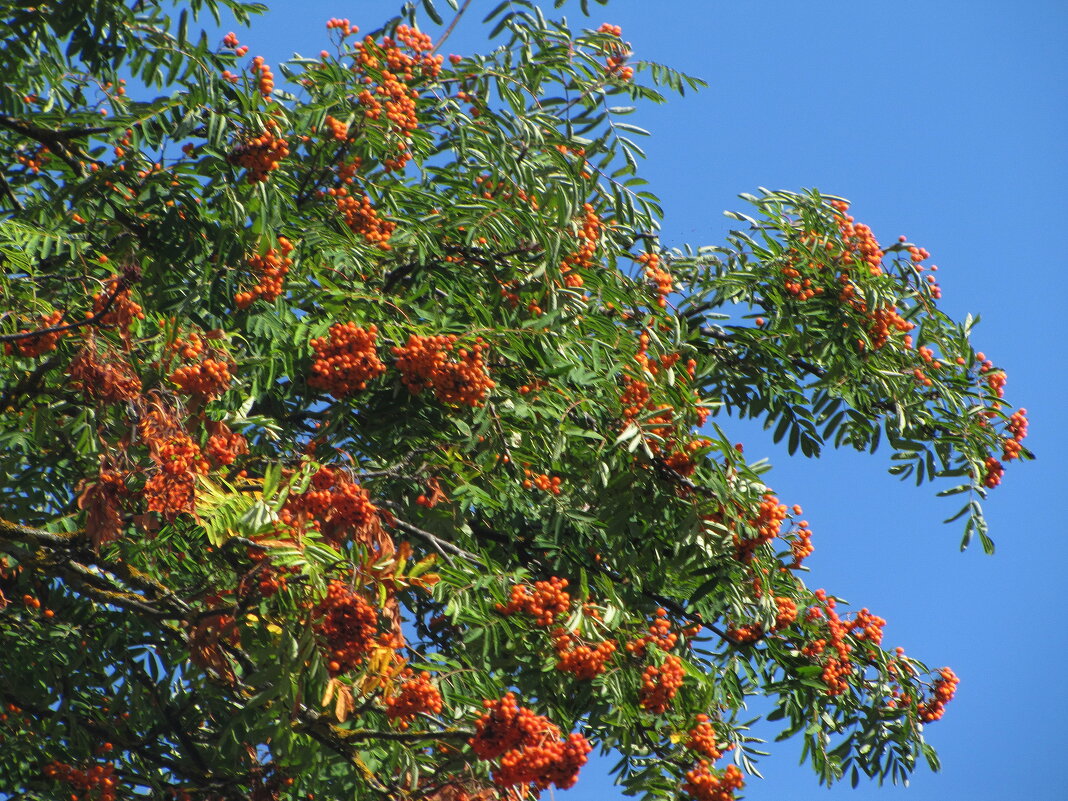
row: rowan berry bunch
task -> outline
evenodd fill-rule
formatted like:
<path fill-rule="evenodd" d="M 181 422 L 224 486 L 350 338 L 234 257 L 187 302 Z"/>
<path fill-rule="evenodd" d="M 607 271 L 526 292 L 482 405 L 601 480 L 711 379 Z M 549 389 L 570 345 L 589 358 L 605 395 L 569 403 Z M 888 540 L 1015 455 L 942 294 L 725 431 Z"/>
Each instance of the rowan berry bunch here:
<path fill-rule="evenodd" d="M 854 301 L 853 306 L 866 315 L 868 322 L 868 331 L 872 348 L 877 350 L 886 345 L 894 332 L 907 333 L 914 329 L 914 324 L 904 319 L 896 306 L 885 306 L 868 313 L 866 305 L 861 301 Z M 911 344 L 911 340 L 906 338 L 906 345 Z"/>
<path fill-rule="evenodd" d="M 623 81 L 630 81 L 633 77 L 634 72 L 632 67 L 625 66 L 627 60 L 631 54 L 627 46 L 620 42 L 611 44 L 608 48 L 609 52 L 605 67 L 606 73 Z M 621 26 L 608 23 L 603 23 L 598 29 L 598 33 L 605 34 L 617 38 L 621 37 L 622 31 Z"/>
<path fill-rule="evenodd" d="M 592 204 L 586 203 L 583 208 L 584 214 L 576 234 L 579 245 L 578 249 L 563 258 L 560 265 L 560 271 L 568 287 L 577 288 L 584 286 L 584 281 L 579 270 L 592 268 L 595 264 L 596 253 L 604 225 Z"/>
<path fill-rule="evenodd" d="M 644 669 L 638 698 L 640 706 L 654 714 L 663 714 L 669 709 L 672 701 L 683 684 L 685 673 L 681 659 L 675 655 L 668 655 L 661 666 L 649 665 Z"/>
<path fill-rule="evenodd" d="M 70 795 L 71 801 L 115 801 L 117 782 L 114 763 L 95 764 L 86 770 L 79 769 L 54 759 L 43 767 L 42 772 L 45 777 L 70 786 L 73 791 Z"/>
<path fill-rule="evenodd" d="M 721 775 L 714 773 L 707 760 L 700 760 L 697 766 L 686 773 L 686 780 L 681 789 L 697 801 L 732 801 L 735 797 L 733 792 L 745 786 L 741 770 L 734 765 L 727 766 Z"/>
<path fill-rule="evenodd" d="M 992 489 L 998 486 L 1001 482 L 1004 471 L 1004 465 L 993 456 L 988 456 L 984 462 L 984 471 L 982 479 L 982 484 L 987 488 Z"/>
<path fill-rule="evenodd" d="M 533 585 L 519 584 L 512 587 L 508 604 L 497 604 L 496 608 L 501 614 L 510 615 L 522 612 L 533 617 L 536 625 L 547 627 L 552 626 L 559 616 L 567 613 L 570 607 L 571 597 L 565 590 L 568 585 L 567 579 L 552 577 L 547 581 L 536 581 Z"/>
<path fill-rule="evenodd" d="M 574 675 L 581 680 L 590 680 L 605 672 L 607 663 L 615 652 L 617 647 L 614 641 L 608 640 L 592 645 L 583 644 L 576 635 L 561 628 L 554 633 L 554 646 L 557 656 L 556 669 Z"/>
<path fill-rule="evenodd" d="M 457 337 L 453 335 L 422 336 L 411 334 L 405 346 L 392 347 L 396 366 L 406 387 L 415 395 L 426 389 L 432 389 L 437 399 L 442 403 L 477 407 L 483 404 L 488 393 L 496 384 L 488 376 L 483 355 L 488 348 L 479 336 L 471 348 L 457 347 Z"/>
<path fill-rule="evenodd" d="M 260 56 L 255 56 L 252 62 L 251 70 L 257 78 L 257 88 L 264 100 L 270 102 L 274 87 L 274 75 L 270 67 L 265 62 L 264 58 Z"/>
<path fill-rule="evenodd" d="M 142 384 L 129 362 L 114 353 L 106 352 L 101 356 L 91 339 L 82 348 L 71 362 L 68 372 L 71 387 L 84 392 L 86 396 L 106 404 L 132 401 L 141 395 Z"/>
<path fill-rule="evenodd" d="M 950 668 L 944 667 L 939 672 L 939 678 L 934 682 L 932 695 L 931 699 L 920 705 L 919 710 L 920 719 L 925 722 L 930 722 L 941 719 L 944 714 L 946 704 L 953 699 L 960 680 Z"/>
<path fill-rule="evenodd" d="M 306 492 L 289 496 L 279 514 L 280 521 L 288 527 L 298 529 L 310 525 L 332 543 L 339 544 L 354 538 L 362 538 L 380 527 L 379 511 L 371 501 L 369 492 L 354 481 L 340 468 L 321 467 L 313 476 Z"/>
<path fill-rule="evenodd" d="M 277 124 L 269 121 L 267 130 L 256 136 L 250 136 L 242 140 L 229 154 L 229 161 L 236 166 L 246 170 L 246 180 L 250 185 L 268 180 L 269 174 L 280 166 L 280 162 L 290 154 L 289 146 L 285 139 L 277 135 Z"/>
<path fill-rule="evenodd" d="M 279 249 L 270 248 L 264 254 L 254 254 L 248 257 L 246 261 L 248 267 L 257 278 L 257 283 L 247 291 L 240 292 L 235 295 L 235 305 L 240 309 L 244 309 L 251 305 L 256 299 L 260 298 L 271 303 L 283 294 L 284 281 L 293 264 L 293 260 L 289 255 L 294 249 L 294 244 L 284 237 L 278 236 Z"/>
<path fill-rule="evenodd" d="M 206 464 L 201 457 L 200 449 L 186 433 L 179 433 L 159 443 L 154 450 L 154 457 L 163 473 L 171 475 L 178 475 L 190 472 L 206 472 Z"/>
<path fill-rule="evenodd" d="M 65 332 L 59 331 L 52 331 L 24 337 L 5 343 L 5 353 L 9 355 L 15 353 L 24 357 L 33 358 L 55 350 L 58 342 Z M 63 318 L 63 313 L 57 310 L 40 317 L 37 327 L 31 330 L 23 329 L 19 334 L 30 334 L 34 331 L 40 331 L 60 325 Z"/>
<path fill-rule="evenodd" d="M 369 381 L 385 372 L 385 366 L 378 357 L 376 350 L 377 327 L 373 325 L 365 329 L 352 322 L 334 324 L 330 329 L 329 336 L 313 339 L 310 343 L 315 353 L 308 384 L 340 398 L 357 391 L 365 389 Z"/>
<path fill-rule="evenodd" d="M 92 315 L 96 318 L 95 324 L 99 327 L 117 329 L 124 337 L 128 336 L 129 330 L 135 320 L 145 320 L 145 315 L 141 306 L 132 299 L 128 284 L 140 278 L 140 268 L 133 266 L 126 269 L 122 275 L 113 275 L 104 282 L 102 290 L 93 295 Z"/>
<path fill-rule="evenodd" d="M 324 120 L 324 125 L 329 132 L 331 138 L 337 141 L 344 141 L 348 139 L 349 131 L 349 124 L 330 115 L 327 115 Z"/>
<path fill-rule="evenodd" d="M 796 603 L 793 599 L 782 596 L 778 596 L 774 598 L 776 606 L 776 618 L 773 627 L 773 631 L 779 631 L 787 627 L 796 621 L 798 616 L 798 609 Z"/>
<path fill-rule="evenodd" d="M 719 739 L 716 731 L 712 724 L 708 715 L 704 714 L 697 714 L 695 726 L 688 731 L 688 739 L 686 745 L 689 749 L 705 756 L 712 761 L 720 759 L 723 752 L 719 746 Z"/>
<path fill-rule="evenodd" d="M 483 700 L 485 711 L 475 722 L 475 734 L 469 741 L 474 753 L 483 760 L 500 759 L 492 774 L 494 782 L 500 788 L 530 785 L 537 791 L 547 789 L 551 783 L 560 789 L 567 789 L 575 784 L 580 768 L 587 762 L 587 754 L 593 749 L 581 734 L 573 733 L 563 740 L 559 728 L 545 718 L 518 704 L 514 694 L 509 693 L 497 701 Z"/>
<path fill-rule="evenodd" d="M 203 450 L 205 456 L 217 465 L 224 466 L 233 464 L 239 456 L 248 453 L 248 444 L 246 439 L 242 434 L 232 431 L 225 423 L 212 421 L 206 424 L 209 435 Z"/>
<path fill-rule="evenodd" d="M 859 611 L 852 620 L 843 620 L 836 611 L 836 600 L 821 589 L 814 593 L 817 603 L 806 611 L 806 622 L 825 620 L 824 631 L 825 636 L 812 640 L 802 649 L 802 653 L 810 658 L 823 660 L 822 679 L 827 688 L 827 694 L 833 696 L 843 694 L 848 688 L 847 678 L 854 673 L 854 645 L 846 640 L 850 635 L 855 642 L 867 641 L 876 647 L 881 643 L 886 620 L 873 614 L 866 608 Z"/>
<path fill-rule="evenodd" d="M 315 629 L 323 644 L 329 675 L 333 677 L 349 672 L 361 665 L 375 644 L 378 631 L 378 615 L 374 607 L 360 594 L 341 581 L 334 580 L 329 583 L 326 595 L 315 608 Z"/>
<path fill-rule="evenodd" d="M 185 338 L 177 337 L 167 345 L 167 352 L 172 360 L 177 357 L 182 363 L 169 376 L 169 380 L 176 385 L 181 392 L 202 401 L 209 401 L 221 396 L 232 382 L 233 359 L 222 349 L 208 344 L 206 337 L 193 330 Z"/>
<path fill-rule="evenodd" d="M 1021 442 L 1026 438 L 1028 431 L 1027 409 L 1018 409 L 1010 418 L 1006 425 L 1007 432 L 1011 435 L 1003 440 L 1003 450 L 1002 459 L 1006 461 L 1017 459 L 1023 449 Z"/>
<path fill-rule="evenodd" d="M 19 150 L 16 154 L 16 161 L 32 173 L 36 174 L 40 173 L 41 169 L 51 159 L 51 154 L 46 144 L 41 146 L 29 152 L 23 152 L 23 146 L 20 146 Z"/>
<path fill-rule="evenodd" d="M 1004 387 L 1007 382 L 1007 375 L 1004 370 L 995 367 L 992 361 L 986 358 L 982 352 L 976 353 L 976 359 L 981 363 L 978 372 L 993 394 L 1000 399 L 1004 397 Z"/>
<path fill-rule="evenodd" d="M 624 647 L 628 652 L 640 658 L 644 658 L 647 653 L 647 645 L 653 644 L 663 651 L 670 651 L 678 641 L 678 634 L 672 630 L 672 625 L 666 610 L 658 607 L 653 620 L 648 627 L 648 634 L 627 642 Z"/>
<path fill-rule="evenodd" d="M 752 559 L 754 551 L 760 546 L 773 540 L 781 533 L 783 522 L 787 519 L 789 510 L 785 504 L 780 503 L 779 499 L 772 493 L 765 493 L 758 507 L 756 516 L 749 521 L 750 526 L 757 531 L 756 537 L 742 538 L 735 534 L 736 558 L 740 561 L 747 562 Z"/>
<path fill-rule="evenodd" d="M 373 206 L 370 197 L 366 194 L 358 198 L 349 194 L 348 189 L 344 186 L 327 190 L 327 194 L 333 197 L 337 208 L 345 223 L 352 232 L 362 237 L 370 244 L 382 250 L 392 249 L 389 241 L 396 227 L 396 223 L 381 217 Z"/>
<path fill-rule="evenodd" d="M 792 532 L 792 536 L 790 540 L 790 548 L 793 559 L 788 568 L 794 569 L 799 568 L 805 559 L 813 553 L 815 549 L 811 542 L 812 533 L 809 522 L 804 519 L 797 524 L 797 528 Z"/>
<path fill-rule="evenodd" d="M 660 255 L 654 252 L 639 254 L 636 260 L 642 265 L 644 278 L 653 284 L 658 295 L 657 304 L 660 308 L 667 308 L 667 297 L 671 294 L 673 287 L 673 277 L 664 264 Z"/>
<path fill-rule="evenodd" d="M 845 255 L 853 257 L 865 265 L 872 276 L 882 275 L 882 261 L 885 254 L 870 227 L 862 223 L 856 223 L 854 218 L 846 214 L 850 205 L 843 201 L 833 201 L 829 204 L 837 212 L 835 218 L 839 231 L 840 239 L 844 244 Z"/>
<path fill-rule="evenodd" d="M 409 667 L 402 672 L 403 681 L 397 694 L 386 698 L 386 714 L 389 719 L 396 722 L 401 729 L 407 729 L 418 714 L 439 714 L 444 706 L 441 694 L 431 681 L 431 673 L 424 671 L 417 675 Z"/>
<path fill-rule="evenodd" d="M 148 511 L 157 513 L 165 520 L 172 523 L 180 513 L 192 513 L 195 508 L 195 474 L 208 472 L 208 464 L 203 459 L 199 448 L 185 432 L 177 432 L 166 438 L 149 440 L 150 451 L 158 472 L 147 480 L 143 493 Z"/>
<path fill-rule="evenodd" d="M 546 492 L 550 492 L 555 495 L 560 495 L 562 491 L 561 487 L 562 483 L 562 479 L 557 476 L 551 476 L 547 474 L 541 474 L 532 472 L 529 468 L 524 468 L 524 475 L 525 477 L 521 483 L 522 487 L 527 490 L 537 489 Z"/>
<path fill-rule="evenodd" d="M 354 62 L 352 69 L 357 79 L 365 88 L 356 96 L 365 120 L 383 123 L 392 151 L 382 157 L 382 163 L 387 172 L 402 170 L 411 158 L 409 147 L 413 132 L 419 127 L 417 103 L 419 94 L 416 84 L 425 78 L 433 79 L 440 74 L 445 56 L 432 54 L 433 45 L 429 36 L 403 23 L 397 27 L 393 37 L 385 36 L 378 42 L 369 36 L 354 44 L 351 52 Z"/>

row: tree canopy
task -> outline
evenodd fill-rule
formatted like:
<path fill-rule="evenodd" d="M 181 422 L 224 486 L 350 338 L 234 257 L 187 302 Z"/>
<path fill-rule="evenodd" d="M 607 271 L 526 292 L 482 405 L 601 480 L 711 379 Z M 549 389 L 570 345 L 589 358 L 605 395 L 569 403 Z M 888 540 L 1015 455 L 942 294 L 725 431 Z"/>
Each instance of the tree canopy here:
<path fill-rule="evenodd" d="M 730 433 L 730 416 L 760 419 L 791 452 L 815 459 L 826 446 L 890 451 L 890 473 L 956 497 L 949 521 L 992 551 L 980 505 L 1012 459 L 1026 458 L 1027 415 L 1004 400 L 1005 371 L 971 345 L 972 321 L 947 317 L 927 250 L 903 238 L 888 245 L 849 213 L 848 201 L 814 191 L 752 193 L 727 242 L 688 249 L 665 248 L 659 236 L 671 223 L 641 176 L 643 130 L 627 120 L 636 105 L 700 87 L 702 81 L 641 59 L 618 26 L 552 18 L 542 3 L 411 2 L 381 27 L 361 31 L 347 19 L 327 20 L 322 53 L 272 66 L 220 24 L 224 12 L 241 24 L 263 8 L 237 0 L 79 0 L 54 4 L 3 4 L 0 58 L 0 476 L 0 796 L 29 799 L 398 799 L 516 801 L 575 784 L 593 748 L 613 752 L 622 789 L 650 799 L 730 800 L 756 769 L 762 744 L 751 736 L 747 699 L 761 698 L 822 780 L 905 780 L 919 762 L 939 763 L 923 734 L 953 697 L 958 677 L 882 644 L 883 619 L 804 582 L 814 534 L 795 499 L 779 498 Z M 447 37 L 477 10 L 491 27 L 483 53 L 449 53 Z"/>

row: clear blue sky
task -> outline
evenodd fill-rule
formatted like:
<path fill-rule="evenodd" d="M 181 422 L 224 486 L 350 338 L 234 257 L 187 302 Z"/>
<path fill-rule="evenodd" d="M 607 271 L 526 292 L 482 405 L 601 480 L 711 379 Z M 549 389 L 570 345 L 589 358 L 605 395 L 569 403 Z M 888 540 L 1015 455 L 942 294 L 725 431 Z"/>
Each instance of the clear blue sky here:
<path fill-rule="evenodd" d="M 963 679 L 957 697 L 927 733 L 944 761 L 941 774 L 919 769 L 909 789 L 867 785 L 821 789 L 808 769 L 796 767 L 799 743 L 776 743 L 745 794 L 748 799 L 915 801 L 940 799 L 1062 801 L 1068 794 L 1059 763 L 1068 702 L 1068 682 L 1062 676 L 1068 650 L 1068 628 L 1063 621 L 1065 526 L 1057 477 L 1068 480 L 1068 429 L 1063 422 L 1068 370 L 1055 304 L 1068 298 L 1063 240 L 1068 230 L 1068 4 L 1058 0 L 845 2 L 678 0 L 615 0 L 590 20 L 620 24 L 637 57 L 665 63 L 708 80 L 708 90 L 641 111 L 635 122 L 652 130 L 644 173 L 666 205 L 665 242 L 719 244 L 728 226 L 720 212 L 742 205 L 734 195 L 760 187 L 794 189 L 813 187 L 852 199 L 853 213 L 887 243 L 901 234 L 928 248 L 939 266 L 944 306 L 953 315 L 982 314 L 974 342 L 1009 373 L 1008 399 L 1028 408 L 1035 462 L 1012 466 L 986 506 L 998 554 L 958 553 L 959 527 L 940 524 L 956 507 L 933 498 L 933 490 L 900 483 L 885 473 L 885 457 L 832 452 L 817 461 L 788 458 L 757 426 L 727 422 L 752 459 L 769 455 L 777 466 L 767 480 L 785 502 L 802 504 L 815 532 L 810 581 L 888 619 L 886 642 L 935 665 L 950 664 Z M 396 10 L 401 1 L 267 0 L 273 11 L 240 39 L 274 64 L 294 52 L 315 55 L 325 44 L 324 20 L 337 15 L 370 30 Z M 597 801 L 622 797 L 606 784 L 604 761 L 587 766 L 576 789 L 556 794 L 563 801 Z M 497 0 L 476 0 L 445 52 L 471 53 L 485 42 L 480 19 Z"/>

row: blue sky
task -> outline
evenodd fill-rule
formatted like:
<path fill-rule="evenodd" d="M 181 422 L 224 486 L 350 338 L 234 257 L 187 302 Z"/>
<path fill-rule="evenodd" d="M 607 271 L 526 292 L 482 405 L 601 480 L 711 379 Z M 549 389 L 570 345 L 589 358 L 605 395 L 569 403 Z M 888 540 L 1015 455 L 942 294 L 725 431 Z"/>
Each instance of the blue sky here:
<path fill-rule="evenodd" d="M 888 619 L 886 642 L 937 666 L 950 664 L 963 680 L 956 698 L 928 734 L 944 761 L 941 774 L 919 769 L 909 787 L 820 788 L 808 768 L 798 768 L 799 743 L 776 743 L 744 794 L 750 799 L 934 800 L 1000 801 L 1007 795 L 1038 801 L 1060 801 L 1067 796 L 1059 764 L 1068 688 L 1061 675 L 1068 651 L 1068 629 L 1061 620 L 1065 520 L 1053 503 L 1067 474 L 1068 429 L 1062 421 L 1068 370 L 1053 304 L 1068 298 L 1063 256 L 1068 184 L 1068 4 L 1054 0 L 898 2 L 663 0 L 617 0 L 593 12 L 592 28 L 605 21 L 620 24 L 637 57 L 658 61 L 706 79 L 709 89 L 640 112 L 631 120 L 651 130 L 644 175 L 665 203 L 664 240 L 670 244 L 720 244 L 729 225 L 721 211 L 742 206 L 735 194 L 760 187 L 792 189 L 812 187 L 853 200 L 852 212 L 886 243 L 903 234 L 929 250 L 940 271 L 944 307 L 955 316 L 983 315 L 973 341 L 1008 373 L 1007 398 L 1028 409 L 1035 462 L 1012 465 L 985 507 L 999 553 L 958 552 L 959 527 L 939 522 L 957 508 L 886 474 L 886 457 L 830 451 L 817 461 L 791 458 L 754 424 L 720 421 L 745 444 L 749 458 L 770 457 L 776 466 L 767 480 L 785 502 L 802 504 L 815 532 L 810 582 Z M 325 20 L 338 15 L 370 30 L 398 8 L 399 0 L 352 3 L 281 0 L 240 39 L 274 64 L 295 52 L 316 55 L 326 42 Z M 590 801 L 622 797 L 605 780 L 606 762 L 587 765 L 576 789 L 556 794 L 563 801 Z M 481 18 L 495 2 L 477 0 L 444 51 L 470 53 L 485 42 Z"/>

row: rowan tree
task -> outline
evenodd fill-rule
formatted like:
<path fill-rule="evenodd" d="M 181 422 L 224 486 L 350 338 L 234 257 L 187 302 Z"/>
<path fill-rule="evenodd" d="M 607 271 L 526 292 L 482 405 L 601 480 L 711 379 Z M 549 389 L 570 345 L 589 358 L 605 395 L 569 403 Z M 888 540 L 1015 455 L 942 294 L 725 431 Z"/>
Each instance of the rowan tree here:
<path fill-rule="evenodd" d="M 745 700 L 764 697 L 821 778 L 905 779 L 921 759 L 938 766 L 924 727 L 942 716 L 958 678 L 881 644 L 884 619 L 804 583 L 813 534 L 795 499 L 779 498 L 729 434 L 727 415 L 758 418 L 805 458 L 828 446 L 891 451 L 891 472 L 963 497 L 964 546 L 974 535 L 991 548 L 979 505 L 1023 448 L 1027 416 L 1003 400 L 1004 371 L 970 344 L 971 327 L 940 312 L 938 283 L 926 249 L 907 241 L 880 242 L 841 199 L 814 192 L 761 191 L 725 244 L 680 251 L 661 245 L 662 210 L 640 176 L 640 129 L 625 120 L 632 107 L 701 82 L 639 58 L 618 26 L 555 21 L 524 0 L 488 9 L 492 41 L 484 53 L 451 53 L 434 3 L 411 4 L 380 28 L 326 20 L 321 54 L 270 65 L 236 34 L 199 31 L 204 11 L 246 22 L 260 7 L 234 0 L 76 2 L 4 5 L 0 59 L 0 256 L 2 263 L 0 610 L 0 793 L 23 799 L 522 799 L 575 784 L 592 748 L 615 751 L 622 788 L 648 798 L 731 799 L 753 769 L 759 747 L 746 728 Z"/>

